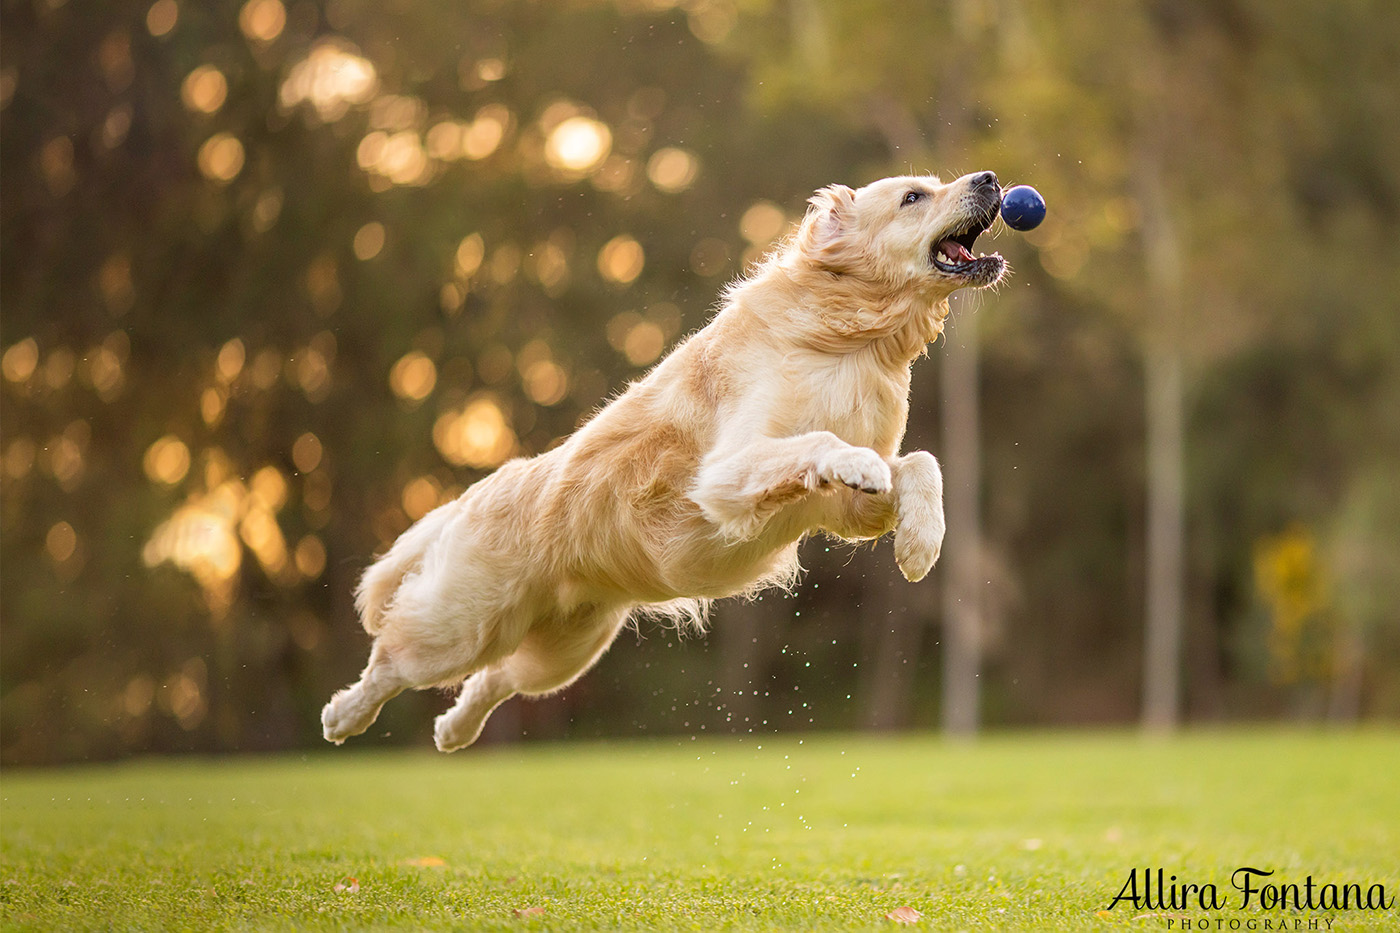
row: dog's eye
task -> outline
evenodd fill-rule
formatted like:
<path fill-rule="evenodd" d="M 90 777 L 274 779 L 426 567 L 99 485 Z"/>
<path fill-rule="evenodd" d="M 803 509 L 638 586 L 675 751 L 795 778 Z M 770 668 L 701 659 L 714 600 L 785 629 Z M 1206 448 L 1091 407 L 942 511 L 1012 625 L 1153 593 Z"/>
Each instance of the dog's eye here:
<path fill-rule="evenodd" d="M 911 205 L 919 201 L 924 196 L 923 192 L 912 190 L 905 194 L 902 201 L 902 205 Z"/>

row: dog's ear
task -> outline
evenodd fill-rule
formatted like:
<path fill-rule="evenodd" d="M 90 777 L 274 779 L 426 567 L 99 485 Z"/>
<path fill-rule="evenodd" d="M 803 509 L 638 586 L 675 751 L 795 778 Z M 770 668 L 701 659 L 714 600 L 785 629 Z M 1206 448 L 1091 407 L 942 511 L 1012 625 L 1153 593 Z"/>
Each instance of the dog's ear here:
<path fill-rule="evenodd" d="M 851 271 L 856 258 L 855 235 L 856 229 L 855 206 L 855 192 L 847 186 L 836 184 L 818 190 L 809 201 L 810 207 L 799 229 L 798 244 L 805 256 L 821 269 L 842 274 Z"/>

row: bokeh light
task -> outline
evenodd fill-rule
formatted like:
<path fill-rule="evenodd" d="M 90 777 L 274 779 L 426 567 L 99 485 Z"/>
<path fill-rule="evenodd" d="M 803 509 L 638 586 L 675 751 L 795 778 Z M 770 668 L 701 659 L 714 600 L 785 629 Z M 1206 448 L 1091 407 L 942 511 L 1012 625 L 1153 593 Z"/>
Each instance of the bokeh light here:
<path fill-rule="evenodd" d="M 37 342 L 33 338 L 29 337 L 12 344 L 0 359 L 0 368 L 6 380 L 16 383 L 26 382 L 34 374 L 39 358 Z"/>
<path fill-rule="evenodd" d="M 114 93 L 125 91 L 131 84 L 135 75 L 135 66 L 131 53 L 131 36 L 125 29 L 116 29 L 108 34 L 100 43 L 97 50 L 97 62 L 108 89 Z"/>
<path fill-rule="evenodd" d="M 517 451 L 517 440 L 502 408 L 492 396 L 479 396 L 470 400 L 462 408 L 449 410 L 438 417 L 433 427 L 433 441 L 438 450 L 447 462 L 456 466 L 466 466 L 480 469 L 497 467 Z"/>
<path fill-rule="evenodd" d="M 615 237 L 606 243 L 599 252 L 597 264 L 600 273 L 606 280 L 619 285 L 631 284 L 643 270 L 645 262 L 645 256 L 642 246 L 633 238 L 624 234 Z"/>
<path fill-rule="evenodd" d="M 326 330 L 312 338 L 311 342 L 296 354 L 292 362 L 291 381 L 300 388 L 307 399 L 315 404 L 324 401 L 329 395 L 332 384 L 331 364 L 335 354 L 334 337 Z"/>
<path fill-rule="evenodd" d="M 242 31 L 248 39 L 262 43 L 269 43 L 275 40 L 282 32 L 286 24 L 287 16 L 286 9 L 280 0 L 249 0 L 240 11 L 239 24 Z"/>
<path fill-rule="evenodd" d="M 103 122 L 99 137 L 102 146 L 108 149 L 113 149 L 124 141 L 131 127 L 133 115 L 131 104 L 123 102 L 118 104 L 111 109 Z"/>
<path fill-rule="evenodd" d="M 384 93 L 374 97 L 369 106 L 368 126 L 372 129 L 394 132 L 405 130 L 421 130 L 428 120 L 429 105 L 423 98 L 409 94 Z"/>
<path fill-rule="evenodd" d="M 671 318 L 669 312 L 672 306 L 662 306 L 660 314 L 643 316 L 634 311 L 623 312 L 613 317 L 607 324 L 606 333 L 609 344 L 635 366 L 649 365 L 659 357 L 664 349 L 669 335 L 668 328 L 657 317 Z M 667 321 L 673 327 L 677 325 Z"/>
<path fill-rule="evenodd" d="M 561 229 L 552 234 L 548 239 L 538 244 L 531 251 L 529 258 L 530 272 L 550 296 L 559 296 L 567 286 L 571 276 L 569 256 L 575 246 L 572 232 L 566 229 Z"/>
<path fill-rule="evenodd" d="M 289 488 L 286 478 L 276 466 L 268 464 L 256 471 L 249 481 L 250 495 L 260 504 L 273 511 L 280 510 L 285 504 L 288 496 Z"/>
<path fill-rule="evenodd" d="M 545 158 L 551 166 L 566 173 L 582 175 L 599 165 L 608 155 L 612 142 L 612 133 L 606 125 L 588 116 L 577 115 L 562 121 L 549 132 L 545 149 Z"/>
<path fill-rule="evenodd" d="M 505 77 L 507 69 L 505 61 L 498 58 L 486 58 L 476 63 L 475 72 L 479 80 L 490 83 L 498 81 Z"/>
<path fill-rule="evenodd" d="M 417 130 L 404 129 L 391 134 L 379 129 L 366 135 L 357 148 L 356 159 L 361 168 L 375 177 L 392 184 L 411 186 L 426 184 L 433 176 L 434 165 Z"/>
<path fill-rule="evenodd" d="M 687 24 L 692 34 L 702 41 L 711 44 L 721 43 L 728 37 L 738 23 L 738 12 L 736 4 L 730 0 L 696 0 L 686 4 Z"/>
<path fill-rule="evenodd" d="M 439 505 L 442 492 L 441 486 L 434 477 L 427 475 L 415 478 L 404 487 L 401 498 L 401 504 L 406 515 L 413 520 L 417 520 Z"/>
<path fill-rule="evenodd" d="M 352 248 L 357 258 L 363 261 L 368 261 L 378 255 L 385 244 L 386 232 L 383 224 L 376 221 L 364 224 L 357 232 L 354 238 Z"/>
<path fill-rule="evenodd" d="M 500 145 L 509 129 L 511 121 L 510 111 L 504 106 L 499 104 L 491 104 L 480 109 L 470 124 L 466 126 L 460 137 L 461 154 L 471 160 L 481 160 L 491 155 Z"/>
<path fill-rule="evenodd" d="M 217 355 L 215 368 L 216 374 L 221 381 L 227 384 L 237 379 L 243 369 L 246 358 L 246 350 L 242 340 L 238 338 L 232 338 L 222 345 Z"/>
<path fill-rule="evenodd" d="M 660 190 L 667 193 L 675 193 L 685 190 L 693 184 L 699 172 L 699 164 L 695 156 L 682 148 L 668 147 L 657 151 L 647 162 L 647 178 Z"/>
<path fill-rule="evenodd" d="M 328 470 L 317 470 L 303 477 L 302 498 L 302 503 L 311 513 L 320 513 L 329 508 L 332 498 L 333 489 Z"/>
<path fill-rule="evenodd" d="M 11 441 L 5 449 L 3 457 L 3 469 L 5 477 L 11 480 L 23 479 L 32 469 L 36 460 L 37 446 L 30 438 L 21 436 Z"/>
<path fill-rule="evenodd" d="M 239 536 L 253 554 L 264 571 L 274 579 L 283 578 L 289 567 L 289 555 L 286 541 L 272 509 L 253 499 L 248 502 L 243 519 L 239 524 Z"/>
<path fill-rule="evenodd" d="M 479 269 L 484 259 L 485 253 L 485 247 L 483 237 L 478 233 L 474 233 L 462 238 L 454 254 L 454 266 L 456 275 L 462 279 L 470 279 Z"/>
<path fill-rule="evenodd" d="M 112 403 L 120 393 L 125 384 L 124 362 L 127 348 L 124 333 L 119 331 L 91 350 L 86 360 L 86 379 L 104 402 Z"/>
<path fill-rule="evenodd" d="M 465 126 L 455 121 L 440 121 L 432 126 L 425 135 L 425 149 L 430 157 L 442 161 L 453 160 L 461 155 L 461 142 Z"/>
<path fill-rule="evenodd" d="M 225 184 L 233 180 L 242 170 L 245 157 L 243 145 L 237 138 L 228 133 L 221 132 L 210 137 L 201 147 L 198 154 L 198 164 L 201 172 L 208 178 L 220 184 Z"/>
<path fill-rule="evenodd" d="M 761 200 L 750 206 L 743 214 L 740 223 L 740 233 L 749 243 L 757 246 L 770 242 L 782 232 L 788 223 L 786 215 L 781 208 L 769 201 Z"/>
<path fill-rule="evenodd" d="M 204 65 L 197 68 L 188 75 L 182 84 L 181 95 L 182 102 L 191 111 L 208 114 L 216 112 L 225 102 L 228 90 L 227 80 L 219 69 L 211 65 Z"/>
<path fill-rule="evenodd" d="M 149 33 L 154 37 L 162 37 L 170 33 L 178 22 L 179 8 L 176 0 L 157 0 L 148 9 L 146 19 L 146 26 Z"/>
<path fill-rule="evenodd" d="M 59 521 L 50 527 L 45 537 L 45 548 L 51 558 L 57 563 L 63 563 L 74 557 L 78 544 L 78 537 L 71 524 L 66 521 Z"/>
<path fill-rule="evenodd" d="M 90 438 L 90 427 L 86 421 L 79 419 L 70 423 L 61 434 L 51 439 L 47 445 L 48 461 L 49 470 L 64 492 L 73 492 L 81 479 L 85 468 L 84 451 Z"/>
<path fill-rule="evenodd" d="M 41 148 L 39 156 L 40 167 L 47 187 L 54 197 L 62 197 L 75 185 L 77 176 L 74 166 L 74 152 L 72 140 L 65 136 L 56 136 Z"/>
<path fill-rule="evenodd" d="M 299 472 L 305 474 L 310 473 L 317 469 L 322 463 L 324 455 L 324 446 L 316 434 L 308 431 L 299 436 L 293 445 L 291 453 L 293 462 Z"/>
<path fill-rule="evenodd" d="M 420 351 L 410 351 L 396 362 L 390 372 L 390 386 L 395 395 L 404 400 L 415 403 L 420 402 L 432 392 L 437 380 L 437 370 L 433 361 Z"/>
<path fill-rule="evenodd" d="M 453 282 L 443 283 L 439 293 L 439 304 L 443 312 L 449 316 L 456 316 L 462 309 L 466 295 L 465 289 L 457 283 Z"/>
<path fill-rule="evenodd" d="M 65 346 L 59 346 L 50 351 L 43 364 L 40 374 L 44 383 L 50 390 L 55 391 L 63 389 L 71 380 L 76 364 L 76 357 L 72 350 Z"/>
<path fill-rule="evenodd" d="M 171 714 L 183 730 L 190 731 L 198 727 L 206 717 L 208 710 L 206 695 L 207 685 L 207 666 L 203 658 L 192 658 L 183 665 L 178 673 L 169 679 L 159 692 L 157 698 L 162 708 Z"/>
<path fill-rule="evenodd" d="M 200 403 L 200 413 L 205 425 L 212 428 L 217 426 L 222 420 L 227 408 L 228 396 L 226 391 L 221 387 L 211 387 L 206 388 L 201 394 Z"/>
<path fill-rule="evenodd" d="M 227 480 L 208 492 L 193 495 L 166 520 L 156 527 L 142 551 L 143 562 L 150 568 L 168 561 L 192 575 L 200 586 L 211 612 L 219 615 L 231 607 L 235 594 L 235 581 L 242 563 L 242 549 L 235 529 L 248 503 L 246 489 L 238 480 Z"/>
<path fill-rule="evenodd" d="M 136 718 L 146 715 L 153 705 L 156 691 L 154 681 L 147 675 L 137 675 L 129 680 L 122 694 L 122 708 L 128 717 Z"/>
<path fill-rule="evenodd" d="M 568 385 L 567 375 L 561 366 L 553 360 L 538 360 L 528 366 L 521 377 L 527 394 L 537 405 L 552 406 L 563 400 L 567 393 Z"/>
<path fill-rule="evenodd" d="M 261 193 L 254 205 L 251 216 L 252 225 L 254 230 L 259 233 L 264 233 L 271 229 L 276 222 L 281 213 L 283 198 L 280 188 L 271 188 Z"/>
<path fill-rule="evenodd" d="M 284 109 L 290 110 L 303 103 L 309 103 L 323 122 L 333 122 L 344 116 L 351 106 L 361 106 L 372 100 L 379 87 L 377 70 L 369 60 L 360 56 L 355 48 L 342 40 L 331 39 L 319 42 L 306 57 L 291 68 L 279 91 L 279 100 Z M 255 3 L 276 3 L 280 9 L 279 0 L 251 0 L 250 6 Z"/>
<path fill-rule="evenodd" d="M 300 539 L 295 547 L 293 559 L 297 570 L 302 576 L 308 579 L 318 578 L 324 571 L 326 564 L 326 552 L 324 544 L 317 535 L 308 535 Z"/>
<path fill-rule="evenodd" d="M 183 480 L 189 470 L 191 463 L 190 451 L 187 445 L 175 435 L 167 434 L 157 440 L 148 447 L 143 459 L 143 466 L 146 474 L 152 481 L 173 486 Z"/>
<path fill-rule="evenodd" d="M 653 322 L 644 320 L 639 322 L 629 330 L 624 340 L 623 351 L 629 362 L 635 365 L 648 365 L 659 357 L 665 345 L 665 336 L 660 327 Z"/>

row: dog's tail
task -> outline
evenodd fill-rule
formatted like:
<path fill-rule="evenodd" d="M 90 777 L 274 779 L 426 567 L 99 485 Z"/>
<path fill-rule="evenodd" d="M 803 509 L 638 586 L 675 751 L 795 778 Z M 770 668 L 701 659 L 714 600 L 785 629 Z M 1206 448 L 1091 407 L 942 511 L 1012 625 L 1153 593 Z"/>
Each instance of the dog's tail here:
<path fill-rule="evenodd" d="M 418 569 L 429 546 L 440 537 L 445 527 L 455 512 L 456 503 L 448 503 L 429 512 L 402 534 L 387 552 L 366 569 L 355 591 L 355 605 L 364 628 L 371 635 L 378 634 L 383 625 L 385 611 L 405 576 Z"/>

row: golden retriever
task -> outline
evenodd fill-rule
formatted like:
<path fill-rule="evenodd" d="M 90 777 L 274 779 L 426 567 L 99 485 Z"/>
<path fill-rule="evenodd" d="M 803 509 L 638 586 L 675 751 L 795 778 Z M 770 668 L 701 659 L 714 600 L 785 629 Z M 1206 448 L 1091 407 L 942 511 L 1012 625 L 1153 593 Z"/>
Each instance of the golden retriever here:
<path fill-rule="evenodd" d="M 650 612 L 700 624 L 709 600 L 793 582 L 799 542 L 814 530 L 857 541 L 893 532 L 896 563 L 910 582 L 924 578 L 938 557 L 945 530 L 941 472 L 928 452 L 898 453 L 907 420 L 911 364 L 942 331 L 951 291 L 996 284 L 1008 268 L 1001 255 L 974 256 L 973 243 L 998 215 L 1001 193 L 995 174 L 981 171 L 944 184 L 932 176 L 889 177 L 857 190 L 834 184 L 815 193 L 799 229 L 748 275 L 727 287 L 719 313 L 559 446 L 533 458 L 513 460 L 410 527 L 365 573 L 355 595 L 363 625 L 375 641 L 360 681 L 334 695 L 321 713 L 325 739 L 338 744 L 368 728 L 385 702 L 407 688 L 464 684 L 454 706 L 434 723 L 437 749 L 450 752 L 476 741 L 491 710 L 514 694 L 540 695 L 568 686 L 598 659 L 633 612 Z"/>

